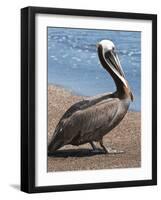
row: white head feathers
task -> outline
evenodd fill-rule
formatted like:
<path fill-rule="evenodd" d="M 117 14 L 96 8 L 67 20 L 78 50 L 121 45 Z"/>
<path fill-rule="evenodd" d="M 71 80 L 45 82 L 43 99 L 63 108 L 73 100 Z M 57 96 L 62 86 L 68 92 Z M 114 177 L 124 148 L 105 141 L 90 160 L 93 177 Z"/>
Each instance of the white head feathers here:
<path fill-rule="evenodd" d="M 100 41 L 97 45 L 97 46 L 101 45 L 103 48 L 104 52 L 107 52 L 112 50 L 115 49 L 115 46 L 112 41 L 108 40 L 104 40 Z"/>

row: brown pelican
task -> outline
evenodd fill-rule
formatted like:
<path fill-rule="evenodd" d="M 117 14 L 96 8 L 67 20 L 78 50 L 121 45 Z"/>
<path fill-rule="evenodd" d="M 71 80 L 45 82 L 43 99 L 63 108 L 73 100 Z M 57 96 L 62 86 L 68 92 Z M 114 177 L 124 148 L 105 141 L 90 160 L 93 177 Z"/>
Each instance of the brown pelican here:
<path fill-rule="evenodd" d="M 51 141 L 48 147 L 48 152 L 53 152 L 62 147 L 69 144 L 75 145 L 79 145 L 87 143 L 90 143 L 93 149 L 97 151 L 97 149 L 94 142 L 99 142 L 100 145 L 105 153 L 119 153 L 122 151 L 118 151 L 105 146 L 103 143 L 103 137 L 119 124 L 126 114 L 129 107 L 131 101 L 133 101 L 133 95 L 130 89 L 121 66 L 118 56 L 117 56 L 115 47 L 112 41 L 108 40 L 101 40 L 97 45 L 98 54 L 100 61 L 102 65 L 109 73 L 113 79 L 115 83 L 116 87 L 116 91 L 113 93 L 106 93 L 101 95 L 86 99 L 76 103 L 69 108 L 64 114 L 60 120 L 56 128 Z"/>

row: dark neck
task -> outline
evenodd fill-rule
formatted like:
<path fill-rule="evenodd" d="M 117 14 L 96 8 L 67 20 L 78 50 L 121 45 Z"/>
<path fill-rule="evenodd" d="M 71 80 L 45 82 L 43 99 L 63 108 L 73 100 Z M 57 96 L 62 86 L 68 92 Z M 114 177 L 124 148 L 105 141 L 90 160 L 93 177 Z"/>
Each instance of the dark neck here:
<path fill-rule="evenodd" d="M 126 88 L 124 84 L 120 78 L 118 77 L 116 73 L 114 73 L 112 69 L 108 66 L 104 58 L 103 53 L 102 47 L 99 47 L 98 49 L 98 53 L 100 61 L 103 66 L 109 73 L 113 79 L 115 83 L 117 91 L 117 93 L 124 95 L 125 91 L 125 87 Z"/>

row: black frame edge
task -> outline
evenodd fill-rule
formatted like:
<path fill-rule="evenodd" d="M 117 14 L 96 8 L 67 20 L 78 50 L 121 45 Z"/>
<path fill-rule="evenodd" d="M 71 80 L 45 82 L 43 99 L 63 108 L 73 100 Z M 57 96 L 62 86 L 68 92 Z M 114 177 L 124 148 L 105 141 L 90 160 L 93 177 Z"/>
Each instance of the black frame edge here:
<path fill-rule="evenodd" d="M 27 192 L 29 187 L 29 183 L 28 176 L 29 175 L 28 170 L 28 141 L 29 143 L 28 138 L 28 9 L 26 8 L 22 9 L 21 10 L 21 189 L 22 191 Z"/>
<path fill-rule="evenodd" d="M 154 180 L 140 180 L 138 181 L 127 181 L 119 182 L 101 183 L 97 183 L 79 184 L 70 185 L 52 186 L 43 186 L 35 187 L 33 191 L 31 192 L 36 193 L 55 192 L 75 191 L 86 190 L 104 189 L 116 188 L 133 187 L 149 186 L 156 185 L 153 181 Z"/>
<path fill-rule="evenodd" d="M 34 14 L 29 6 L 25 8 L 21 9 L 21 190 L 28 193 L 32 193 L 34 191 L 35 183 L 35 43 L 34 45 L 35 39 L 35 31 Z"/>
<path fill-rule="evenodd" d="M 40 7 L 31 6 L 27 7 L 24 7 L 30 9 L 35 13 L 50 14 L 73 15 L 76 16 L 86 16 L 91 17 L 89 16 L 102 17 L 107 17 L 112 18 L 112 17 L 116 18 L 131 19 L 137 19 L 142 20 L 140 19 L 147 20 L 153 20 L 151 19 L 155 18 L 156 14 L 142 13 L 121 12 L 113 11 L 97 10 L 93 10 L 75 9 L 64 8 L 48 7 Z"/>
<path fill-rule="evenodd" d="M 157 15 L 153 15 L 152 22 L 152 159 L 152 176 L 153 184 L 156 185 L 157 185 Z"/>

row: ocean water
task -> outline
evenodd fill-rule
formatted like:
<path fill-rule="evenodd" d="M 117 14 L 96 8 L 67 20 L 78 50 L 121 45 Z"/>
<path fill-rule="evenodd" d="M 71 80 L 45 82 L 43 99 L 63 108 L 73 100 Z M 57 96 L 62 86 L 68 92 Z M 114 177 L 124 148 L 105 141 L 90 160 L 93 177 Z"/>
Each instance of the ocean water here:
<path fill-rule="evenodd" d="M 96 43 L 104 39 L 112 40 L 116 47 L 117 51 L 125 76 L 128 81 L 132 91 L 134 95 L 134 102 L 132 102 L 130 106 L 130 110 L 136 111 L 140 111 L 141 107 L 141 49 L 141 32 L 118 31 L 104 30 L 83 29 L 61 28 L 55 28 L 50 27 L 48 30 L 48 83 L 62 86 L 80 95 L 88 96 L 92 96 L 103 93 L 108 92 L 114 92 L 116 88 L 114 82 L 110 76 L 101 65 L 98 56 L 96 47 Z"/>

